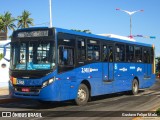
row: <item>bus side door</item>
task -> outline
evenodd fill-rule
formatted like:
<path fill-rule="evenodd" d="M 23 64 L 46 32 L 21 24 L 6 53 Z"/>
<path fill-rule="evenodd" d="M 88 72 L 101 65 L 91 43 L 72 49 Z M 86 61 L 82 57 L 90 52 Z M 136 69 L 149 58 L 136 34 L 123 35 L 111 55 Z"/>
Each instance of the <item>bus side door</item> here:
<path fill-rule="evenodd" d="M 107 44 L 109 45 L 105 44 L 102 46 L 103 54 L 102 52 L 103 56 L 102 57 L 103 65 L 102 70 L 103 68 L 102 79 L 104 87 L 106 93 L 113 92 L 113 88 L 114 76 L 114 70 L 113 55 L 113 45 Z"/>
<path fill-rule="evenodd" d="M 149 48 L 143 48 L 143 55 L 144 69 L 144 79 L 148 79 L 151 78 L 152 71 L 151 66 L 152 66 L 151 63 L 150 56 L 150 52 L 151 52 Z"/>

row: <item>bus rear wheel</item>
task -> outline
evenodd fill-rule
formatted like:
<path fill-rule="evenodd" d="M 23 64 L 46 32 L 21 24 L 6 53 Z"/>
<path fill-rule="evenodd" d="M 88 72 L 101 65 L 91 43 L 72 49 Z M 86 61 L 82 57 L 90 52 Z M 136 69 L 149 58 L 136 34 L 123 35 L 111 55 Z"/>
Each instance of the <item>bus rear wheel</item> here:
<path fill-rule="evenodd" d="M 132 94 L 134 95 L 138 94 L 139 88 L 139 84 L 137 80 L 138 79 L 134 79 L 132 83 Z"/>
<path fill-rule="evenodd" d="M 81 106 L 87 104 L 87 103 L 89 99 L 89 92 L 88 87 L 84 84 L 80 84 L 77 94 L 77 98 L 75 100 L 76 104 Z"/>

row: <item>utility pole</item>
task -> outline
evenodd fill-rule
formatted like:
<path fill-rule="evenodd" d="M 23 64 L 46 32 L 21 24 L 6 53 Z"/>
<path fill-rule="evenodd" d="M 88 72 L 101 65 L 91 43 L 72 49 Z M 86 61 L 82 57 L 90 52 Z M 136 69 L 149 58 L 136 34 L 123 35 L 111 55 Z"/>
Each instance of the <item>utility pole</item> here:
<path fill-rule="evenodd" d="M 49 6 L 50 18 L 50 27 L 52 27 L 52 0 L 49 0 Z"/>

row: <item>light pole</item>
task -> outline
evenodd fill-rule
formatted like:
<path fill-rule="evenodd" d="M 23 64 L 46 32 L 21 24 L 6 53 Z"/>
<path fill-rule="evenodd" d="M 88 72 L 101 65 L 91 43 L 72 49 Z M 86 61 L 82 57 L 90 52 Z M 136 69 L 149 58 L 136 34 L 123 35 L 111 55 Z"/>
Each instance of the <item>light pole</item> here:
<path fill-rule="evenodd" d="M 49 6 L 50 18 L 50 27 L 52 27 L 52 2 L 53 1 L 49 0 Z"/>
<path fill-rule="evenodd" d="M 139 10 L 130 12 L 130 11 L 119 9 L 121 8 L 116 8 L 116 10 L 119 10 L 124 12 L 128 14 L 129 14 L 130 18 L 130 36 L 128 37 L 133 38 L 132 33 L 132 15 L 138 12 L 143 12 L 145 10 Z"/>

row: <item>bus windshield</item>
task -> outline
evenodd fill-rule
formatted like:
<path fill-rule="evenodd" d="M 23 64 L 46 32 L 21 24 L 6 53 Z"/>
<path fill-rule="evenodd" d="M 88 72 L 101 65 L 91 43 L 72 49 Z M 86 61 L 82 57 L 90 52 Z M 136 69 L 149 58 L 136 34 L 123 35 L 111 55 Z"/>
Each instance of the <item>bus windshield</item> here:
<path fill-rule="evenodd" d="M 11 69 L 14 70 L 46 70 L 53 69 L 55 66 L 55 59 L 54 55 L 55 51 L 54 46 L 54 42 L 52 41 L 23 41 L 19 42 L 15 42 L 11 43 L 11 53 L 12 57 L 11 58 Z"/>

